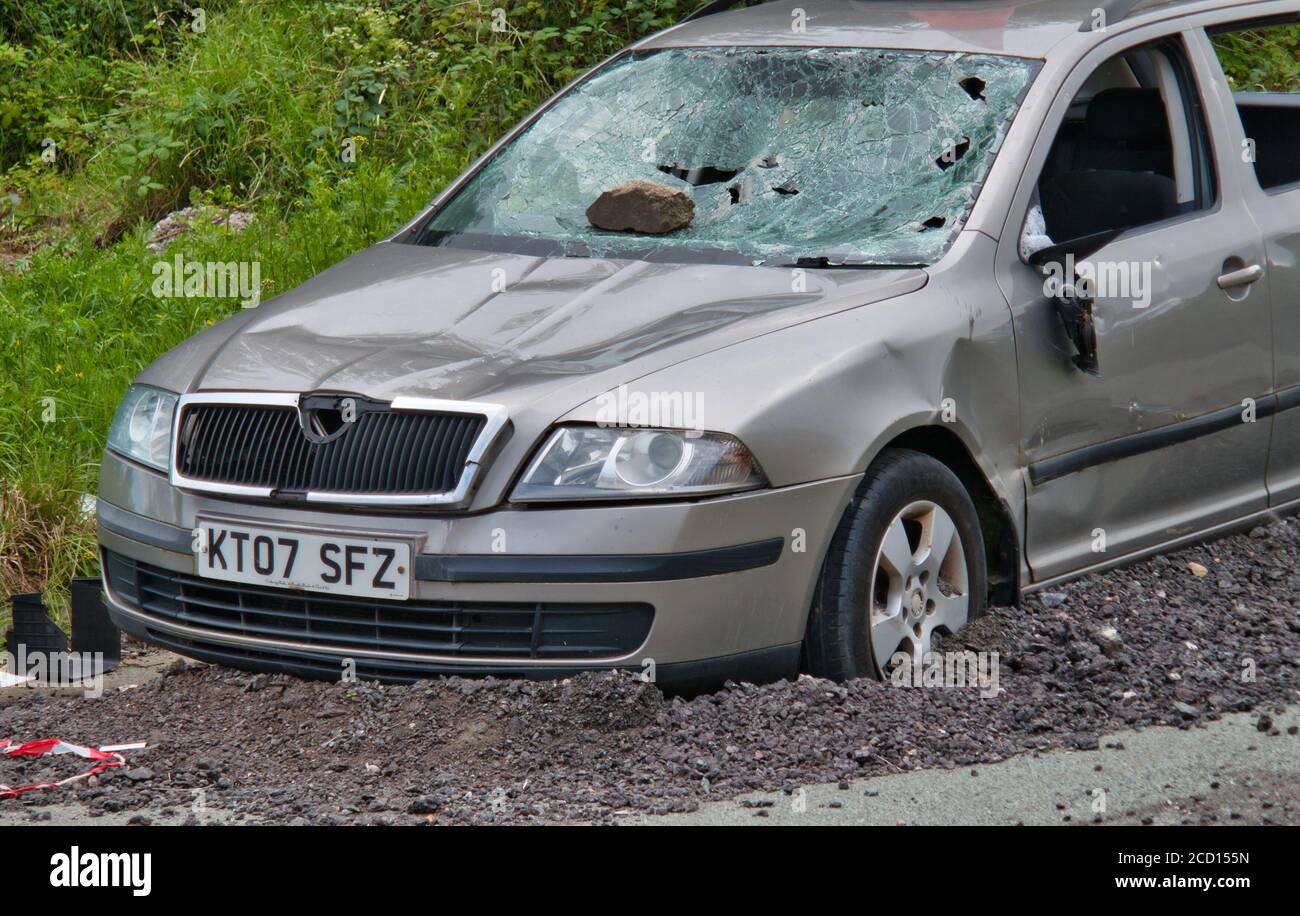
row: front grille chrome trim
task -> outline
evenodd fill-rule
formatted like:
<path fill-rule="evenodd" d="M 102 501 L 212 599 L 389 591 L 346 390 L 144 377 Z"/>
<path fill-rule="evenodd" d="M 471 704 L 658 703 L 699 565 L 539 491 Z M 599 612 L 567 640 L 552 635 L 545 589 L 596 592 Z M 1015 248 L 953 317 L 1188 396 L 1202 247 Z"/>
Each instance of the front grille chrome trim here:
<path fill-rule="evenodd" d="M 409 507 L 429 506 L 462 507 L 468 504 L 490 453 L 509 421 L 507 408 L 498 404 L 399 396 L 391 400 L 389 409 L 398 412 L 433 412 L 484 416 L 486 423 L 468 454 L 456 487 L 445 492 L 388 494 L 309 490 L 294 497 L 308 503 L 330 505 Z M 179 469 L 179 455 L 181 426 L 187 407 L 195 405 L 258 406 L 291 407 L 301 415 L 300 400 L 311 393 L 221 391 L 188 393 L 180 397 L 175 413 L 172 432 L 170 481 L 173 486 L 188 491 L 255 499 L 276 499 L 277 491 L 271 487 L 214 482 L 187 477 Z"/>

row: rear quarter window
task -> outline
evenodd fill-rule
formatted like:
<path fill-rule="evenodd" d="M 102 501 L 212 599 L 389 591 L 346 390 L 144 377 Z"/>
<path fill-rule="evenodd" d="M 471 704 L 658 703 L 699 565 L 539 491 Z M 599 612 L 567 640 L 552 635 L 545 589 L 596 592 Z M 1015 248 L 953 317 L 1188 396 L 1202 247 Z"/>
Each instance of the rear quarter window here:
<path fill-rule="evenodd" d="M 1217 57 L 1232 90 L 1247 140 L 1243 155 L 1252 163 L 1260 185 L 1266 190 L 1300 184 L 1300 93 L 1300 21 L 1234 22 L 1211 30 L 1210 35 Z"/>

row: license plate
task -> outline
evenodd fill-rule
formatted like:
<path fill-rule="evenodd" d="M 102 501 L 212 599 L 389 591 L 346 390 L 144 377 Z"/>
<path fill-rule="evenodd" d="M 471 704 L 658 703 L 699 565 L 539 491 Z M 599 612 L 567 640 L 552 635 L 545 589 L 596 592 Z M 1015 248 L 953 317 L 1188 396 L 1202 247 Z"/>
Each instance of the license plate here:
<path fill-rule="evenodd" d="M 202 577 L 249 584 L 371 598 L 406 600 L 410 596 L 411 545 L 405 542 L 360 537 L 348 534 L 318 533 L 200 520 L 194 544 L 197 574 Z"/>

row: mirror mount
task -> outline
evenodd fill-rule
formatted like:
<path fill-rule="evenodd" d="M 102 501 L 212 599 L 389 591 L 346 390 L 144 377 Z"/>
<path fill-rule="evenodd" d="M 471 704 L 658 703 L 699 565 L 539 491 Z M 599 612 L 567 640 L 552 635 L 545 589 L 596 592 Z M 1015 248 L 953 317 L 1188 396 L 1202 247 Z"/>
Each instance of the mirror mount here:
<path fill-rule="evenodd" d="M 1074 261 L 1085 259 L 1108 244 L 1125 230 L 1121 228 L 1107 230 L 1070 240 L 1038 250 L 1029 255 L 1027 260 L 1030 265 L 1043 270 L 1054 264 L 1062 265 L 1072 256 Z"/>
<path fill-rule="evenodd" d="M 1088 257 L 1102 248 L 1121 233 L 1122 228 L 1096 233 L 1038 250 L 1029 256 L 1028 263 L 1038 269 L 1047 279 L 1043 289 L 1054 301 L 1065 331 L 1076 351 L 1071 361 L 1078 369 L 1093 377 L 1101 377 L 1093 310 L 1093 298 L 1085 283 L 1080 282 L 1075 266 L 1077 261 Z"/>

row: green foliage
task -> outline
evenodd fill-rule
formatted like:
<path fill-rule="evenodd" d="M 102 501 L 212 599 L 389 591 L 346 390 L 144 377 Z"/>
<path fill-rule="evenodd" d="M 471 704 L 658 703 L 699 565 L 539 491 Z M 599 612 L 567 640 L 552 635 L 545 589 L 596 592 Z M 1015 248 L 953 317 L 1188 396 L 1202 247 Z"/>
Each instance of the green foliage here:
<path fill-rule="evenodd" d="M 1255 29 L 1216 36 L 1213 44 L 1220 62 L 1234 89 L 1239 91 L 1300 92 L 1300 25 Z"/>
<path fill-rule="evenodd" d="M 0 0 L 0 33 L 15 43 L 37 45 L 50 39 L 71 37 L 70 48 L 84 54 L 113 54 L 137 52 L 161 46 L 173 33 L 191 26 L 190 4 L 155 0 L 14 0 Z M 224 4 L 211 2 L 200 3 L 196 1 L 193 6 L 203 6 L 207 11 Z"/>
<path fill-rule="evenodd" d="M 203 2 L 203 19 L 196 19 L 186 4 L 153 0 L 0 0 L 0 170 L 39 150 L 45 138 L 68 138 L 71 125 L 93 127 L 96 117 L 113 109 L 117 92 L 133 84 L 122 80 L 139 78 L 144 62 L 163 57 L 198 35 L 192 30 L 203 26 L 207 15 L 225 6 L 225 0 Z"/>

